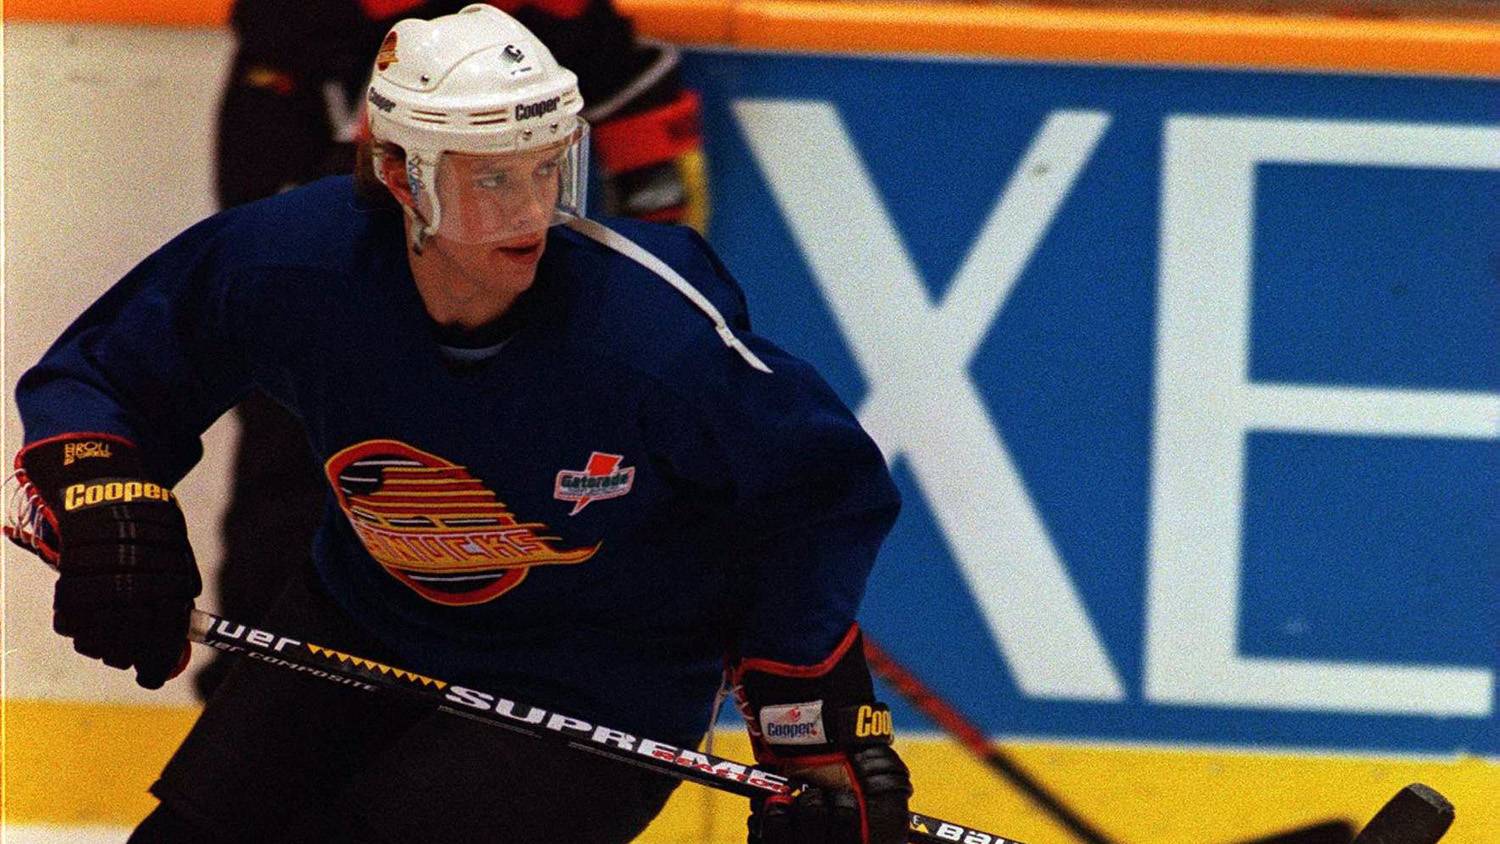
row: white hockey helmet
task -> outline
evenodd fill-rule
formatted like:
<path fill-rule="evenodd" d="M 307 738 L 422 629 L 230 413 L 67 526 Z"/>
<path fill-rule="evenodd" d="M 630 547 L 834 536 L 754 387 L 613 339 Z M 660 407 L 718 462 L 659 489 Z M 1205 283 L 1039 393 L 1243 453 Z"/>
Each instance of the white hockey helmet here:
<path fill-rule="evenodd" d="M 496 155 L 557 147 L 563 151 L 554 223 L 583 213 L 587 178 L 587 124 L 579 115 L 583 105 L 575 73 L 559 66 L 548 48 L 518 21 L 493 6 L 475 2 L 452 14 L 428 20 L 408 19 L 398 22 L 388 33 L 378 53 L 367 94 L 370 129 L 375 145 L 374 174 L 384 182 L 380 141 L 395 144 L 404 150 L 408 181 L 419 211 L 412 212 L 416 244 L 437 232 L 443 221 L 437 186 L 439 166 L 445 153 Z"/>

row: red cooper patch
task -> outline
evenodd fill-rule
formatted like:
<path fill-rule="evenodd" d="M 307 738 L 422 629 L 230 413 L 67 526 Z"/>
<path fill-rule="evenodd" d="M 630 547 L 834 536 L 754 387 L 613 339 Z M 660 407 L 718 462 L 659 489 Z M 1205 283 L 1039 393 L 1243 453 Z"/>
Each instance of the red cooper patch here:
<path fill-rule="evenodd" d="M 555 548 L 544 524 L 518 521 L 499 499 L 464 467 L 395 440 L 367 440 L 339 451 L 324 466 L 338 503 L 367 551 L 389 574 L 427 600 L 452 607 L 485 603 L 518 586 L 534 565 L 578 564 L 592 558 L 602 545 L 570 550 Z"/>

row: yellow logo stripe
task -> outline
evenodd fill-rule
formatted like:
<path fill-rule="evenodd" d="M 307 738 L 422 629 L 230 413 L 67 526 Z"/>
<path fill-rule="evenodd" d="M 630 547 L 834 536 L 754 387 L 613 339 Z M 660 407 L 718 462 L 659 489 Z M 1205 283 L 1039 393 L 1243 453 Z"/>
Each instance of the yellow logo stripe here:
<path fill-rule="evenodd" d="M 349 663 L 387 675 L 441 689 L 446 688 L 446 682 L 402 669 L 389 666 L 373 661 L 310 643 L 305 643 L 309 650 L 318 655 L 334 658 L 345 663 Z"/>

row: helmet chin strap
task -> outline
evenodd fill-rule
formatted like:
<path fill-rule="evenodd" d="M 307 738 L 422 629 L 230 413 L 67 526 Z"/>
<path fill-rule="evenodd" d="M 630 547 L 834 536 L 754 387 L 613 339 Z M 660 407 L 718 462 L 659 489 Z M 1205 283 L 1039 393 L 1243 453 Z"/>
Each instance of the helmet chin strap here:
<path fill-rule="evenodd" d="M 418 255 L 423 254 L 427 239 L 436 234 L 441 224 L 441 209 L 434 182 L 441 154 L 425 154 L 420 151 L 413 151 L 408 154 L 405 164 L 408 189 L 414 204 L 406 208 L 410 224 L 413 251 Z M 431 213 L 432 220 L 424 220 L 416 207 L 424 198 Z"/>

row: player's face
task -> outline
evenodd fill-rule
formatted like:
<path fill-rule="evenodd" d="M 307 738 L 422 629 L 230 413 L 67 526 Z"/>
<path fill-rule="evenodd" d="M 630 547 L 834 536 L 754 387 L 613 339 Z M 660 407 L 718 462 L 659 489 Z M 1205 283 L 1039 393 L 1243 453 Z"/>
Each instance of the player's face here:
<path fill-rule="evenodd" d="M 436 187 L 442 214 L 437 236 L 455 243 L 501 247 L 529 244 L 539 241 L 550 226 L 559 195 L 566 146 L 559 145 L 543 149 L 499 155 L 444 153 L 437 171 Z"/>
<path fill-rule="evenodd" d="M 566 146 L 560 145 L 545 149 L 499 155 L 478 155 L 448 152 L 441 157 L 435 182 L 442 213 L 438 230 L 428 246 L 461 271 L 467 287 L 478 281 L 480 289 L 498 287 L 512 290 L 529 286 L 533 281 L 558 201 Z"/>

